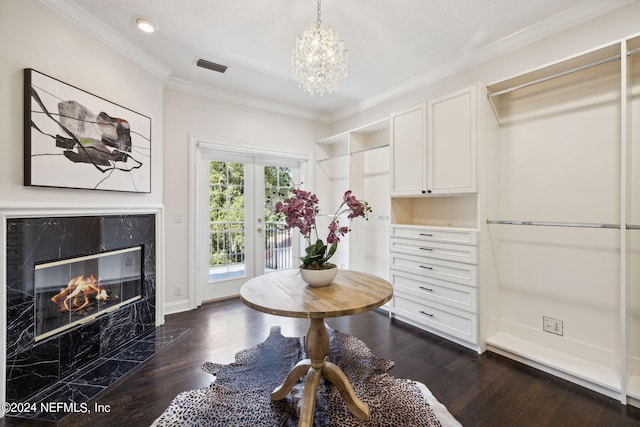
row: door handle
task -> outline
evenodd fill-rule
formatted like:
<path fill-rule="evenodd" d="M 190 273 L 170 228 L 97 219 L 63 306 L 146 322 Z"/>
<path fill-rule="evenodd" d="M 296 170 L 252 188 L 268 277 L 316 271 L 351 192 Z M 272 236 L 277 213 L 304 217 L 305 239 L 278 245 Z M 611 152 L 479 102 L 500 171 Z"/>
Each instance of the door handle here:
<path fill-rule="evenodd" d="M 259 233 L 263 232 L 263 228 L 259 228 L 261 227 L 257 228 L 257 232 Z"/>

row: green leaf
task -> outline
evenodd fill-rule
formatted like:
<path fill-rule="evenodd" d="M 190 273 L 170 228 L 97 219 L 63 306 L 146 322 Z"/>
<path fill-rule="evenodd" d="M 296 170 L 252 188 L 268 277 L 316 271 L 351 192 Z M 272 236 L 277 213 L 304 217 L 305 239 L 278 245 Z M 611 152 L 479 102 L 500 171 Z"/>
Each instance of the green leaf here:
<path fill-rule="evenodd" d="M 329 249 L 329 250 L 326 256 L 322 259 L 321 263 L 323 263 L 329 260 L 335 253 L 338 247 L 338 242 L 334 242 Z"/>

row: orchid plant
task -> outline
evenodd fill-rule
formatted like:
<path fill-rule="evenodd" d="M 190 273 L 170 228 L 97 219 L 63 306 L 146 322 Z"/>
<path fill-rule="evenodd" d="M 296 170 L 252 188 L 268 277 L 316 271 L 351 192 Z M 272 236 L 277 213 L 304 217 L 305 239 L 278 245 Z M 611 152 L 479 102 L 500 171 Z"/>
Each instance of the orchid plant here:
<path fill-rule="evenodd" d="M 347 226 L 339 226 L 339 216 L 346 214 L 348 220 L 361 217 L 367 220 L 367 216 L 372 210 L 366 201 L 358 200 L 349 189 L 344 193 L 342 202 L 334 214 L 328 228 L 328 234 L 326 238 L 326 243 L 319 237 L 316 225 L 316 218 L 320 211 L 318 197 L 310 192 L 296 188 L 292 189 L 293 196 L 276 204 L 276 213 L 284 215 L 286 229 L 298 228 L 307 242 L 306 255 L 301 258 L 302 262 L 301 269 L 323 269 L 334 268 L 335 265 L 327 262 L 336 252 L 341 237 L 346 235 L 351 229 Z M 316 240 L 312 245 L 312 238 Z"/>

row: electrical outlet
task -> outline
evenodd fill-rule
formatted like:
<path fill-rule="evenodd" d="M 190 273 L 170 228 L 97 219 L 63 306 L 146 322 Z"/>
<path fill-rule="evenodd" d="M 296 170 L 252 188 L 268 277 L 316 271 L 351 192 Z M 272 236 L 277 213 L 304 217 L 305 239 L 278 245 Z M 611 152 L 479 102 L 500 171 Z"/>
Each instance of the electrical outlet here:
<path fill-rule="evenodd" d="M 555 334 L 563 337 L 563 321 L 549 317 L 543 315 L 543 331 Z"/>
<path fill-rule="evenodd" d="M 181 286 L 175 286 L 175 296 L 181 296 L 182 294 L 182 290 Z"/>

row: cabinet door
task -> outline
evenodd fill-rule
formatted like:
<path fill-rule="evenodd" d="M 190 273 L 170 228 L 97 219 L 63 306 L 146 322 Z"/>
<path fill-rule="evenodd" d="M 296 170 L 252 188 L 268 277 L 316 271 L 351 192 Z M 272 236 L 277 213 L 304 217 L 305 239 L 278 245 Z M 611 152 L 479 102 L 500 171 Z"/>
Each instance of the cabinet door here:
<path fill-rule="evenodd" d="M 391 139 L 390 192 L 391 196 L 405 196 L 422 194 L 426 192 L 426 176 L 425 172 L 426 158 L 426 103 L 392 114 L 390 125 Z"/>
<path fill-rule="evenodd" d="M 472 193 L 477 192 L 476 179 L 477 106 L 476 86 L 472 86 L 457 92 L 432 100 L 428 102 L 428 165 L 427 169 L 429 186 L 428 191 L 433 194 Z"/>

